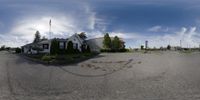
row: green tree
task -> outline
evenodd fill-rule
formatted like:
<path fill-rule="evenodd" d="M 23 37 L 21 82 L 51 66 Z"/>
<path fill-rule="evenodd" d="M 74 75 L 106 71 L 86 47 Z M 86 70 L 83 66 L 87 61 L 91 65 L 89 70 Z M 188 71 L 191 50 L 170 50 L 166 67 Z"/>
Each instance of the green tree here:
<path fill-rule="evenodd" d="M 104 48 L 109 49 L 111 48 L 111 39 L 108 33 L 107 32 L 104 36 L 103 45 Z"/>
<path fill-rule="evenodd" d="M 82 38 L 84 41 L 87 37 L 85 33 L 86 32 L 80 32 L 82 33 L 78 34 L 80 38 Z"/>
<path fill-rule="evenodd" d="M 69 41 L 67 45 L 67 53 L 69 54 L 73 54 L 74 53 L 73 42 L 71 41 Z"/>
<path fill-rule="evenodd" d="M 171 46 L 169 44 L 167 47 L 167 50 L 171 50 Z"/>
<path fill-rule="evenodd" d="M 37 43 L 41 40 L 41 36 L 39 32 L 40 31 L 36 31 L 35 36 L 33 43 Z"/>
<path fill-rule="evenodd" d="M 18 46 L 15 50 L 15 53 L 21 53 L 22 51 Z"/>
<path fill-rule="evenodd" d="M 2 45 L 0 49 L 1 50 L 5 50 L 6 46 L 4 45 Z"/>
<path fill-rule="evenodd" d="M 121 47 L 120 40 L 117 36 L 115 36 L 112 42 L 112 49 L 115 49 L 113 50 L 118 51 L 120 48 Z"/>
<path fill-rule="evenodd" d="M 5 49 L 9 51 L 11 48 L 12 47 L 6 47 Z"/>
<path fill-rule="evenodd" d="M 86 49 L 87 45 L 83 44 L 81 46 L 81 50 L 84 54 L 85 53 L 87 48 Z"/>
<path fill-rule="evenodd" d="M 91 50 L 89 46 L 87 46 L 86 52 L 89 53 L 91 52 Z"/>
<path fill-rule="evenodd" d="M 55 54 L 59 54 L 59 42 L 55 39 L 54 38 L 51 42 L 51 45 L 50 54 L 55 55 Z"/>
<path fill-rule="evenodd" d="M 141 45 L 141 50 L 144 50 L 144 45 Z"/>

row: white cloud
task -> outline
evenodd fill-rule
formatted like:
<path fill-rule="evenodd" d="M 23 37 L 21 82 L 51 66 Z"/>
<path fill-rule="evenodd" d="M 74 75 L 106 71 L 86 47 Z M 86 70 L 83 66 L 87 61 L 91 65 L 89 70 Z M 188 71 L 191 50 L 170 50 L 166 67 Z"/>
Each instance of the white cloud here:
<path fill-rule="evenodd" d="M 56 36 L 57 35 L 63 35 L 67 33 L 71 33 L 76 31 L 77 30 L 73 28 L 76 28 L 73 23 L 73 20 L 71 18 L 63 17 L 58 17 L 54 18 L 48 17 L 43 17 L 39 18 L 28 18 L 24 20 L 17 22 L 16 24 L 9 34 L 15 35 L 28 40 L 32 40 L 34 35 L 37 30 L 40 31 L 41 35 L 48 37 L 49 37 L 49 20 L 51 19 L 52 22 L 51 27 L 52 33 L 52 37 Z"/>
<path fill-rule="evenodd" d="M 154 26 L 148 29 L 148 31 L 154 32 L 159 32 L 157 31 L 161 30 L 162 27 L 160 26 Z"/>
<path fill-rule="evenodd" d="M 107 19 L 102 19 L 97 17 L 96 14 L 87 4 L 83 3 L 78 4 L 74 3 L 73 5 L 76 5 L 76 7 L 71 8 L 64 10 L 56 9 L 56 7 L 51 8 L 47 8 L 39 6 L 33 5 L 33 7 L 30 7 L 31 9 L 26 10 L 24 6 L 22 4 L 16 5 L 15 6 L 23 8 L 23 10 L 19 11 L 22 16 L 16 18 L 16 20 L 12 25 L 11 30 L 8 32 L 0 35 L 0 45 L 4 44 L 10 46 L 20 46 L 33 41 L 34 33 L 35 35 L 36 30 L 39 30 L 42 36 L 50 37 L 49 36 L 49 21 L 51 18 L 52 22 L 52 37 L 55 37 L 66 38 L 76 32 L 80 32 L 85 31 L 89 38 L 98 37 L 102 37 L 106 29 L 106 25 L 108 24 L 108 21 L 104 21 Z M 166 34 L 154 35 L 145 35 L 142 33 L 134 33 L 128 32 L 130 33 L 116 32 L 118 31 L 109 32 L 111 37 L 112 36 L 118 36 L 125 39 L 126 40 L 130 40 L 127 47 L 131 46 L 132 47 L 138 47 L 143 44 L 144 44 L 145 39 L 149 41 L 149 45 L 152 47 L 157 46 L 155 47 L 165 46 L 169 44 L 169 43 L 174 46 L 180 45 L 179 44 L 180 40 L 182 40 L 182 45 L 185 47 L 189 46 L 193 47 L 194 46 L 198 47 L 200 42 L 200 33 L 196 31 L 196 27 L 193 27 L 189 28 L 183 27 L 180 31 L 171 33 L 169 33 L 168 28 L 163 27 L 159 25 L 152 27 L 148 29 L 148 31 L 153 32 L 162 32 Z M 65 6 L 71 6 L 70 2 L 69 4 Z M 0 23 L 0 28 L 3 24 Z"/>
<path fill-rule="evenodd" d="M 14 47 L 16 47 L 20 45 L 23 45 L 24 43 L 28 43 L 28 41 L 23 39 L 18 38 L 17 36 L 7 35 L 1 35 L 0 33 L 0 46 L 3 45 Z"/>
<path fill-rule="evenodd" d="M 79 9 L 76 11 L 77 10 L 73 10 L 73 12 L 64 13 L 66 12 L 53 12 L 52 10 L 51 14 L 33 14 L 26 16 L 21 16 L 21 17 L 16 19 L 16 20 L 13 24 L 13 26 L 9 32 L 4 34 L 5 36 L 0 35 L 0 38 L 4 38 L 4 41 L 0 40 L 0 45 L 4 44 L 10 46 L 20 46 L 33 41 L 34 35 L 37 30 L 41 33 L 41 35 L 49 38 L 49 21 L 51 18 L 51 38 L 55 37 L 60 38 L 66 38 L 75 33 L 84 31 L 88 32 L 89 37 L 100 36 L 100 31 L 104 30 L 106 28 L 101 26 L 105 23 L 103 19 L 97 18 L 95 12 L 94 12 L 86 5 L 81 5 Z"/>
<path fill-rule="evenodd" d="M 163 28 L 162 26 L 156 25 L 158 26 L 154 26 L 148 29 L 149 32 L 166 32 L 170 29 L 168 28 Z"/>
<path fill-rule="evenodd" d="M 110 32 L 110 36 L 112 37 L 117 36 L 124 39 L 134 39 L 141 38 L 141 36 L 137 33 L 129 33 L 115 32 Z"/>
<path fill-rule="evenodd" d="M 182 42 L 182 47 L 199 47 L 200 41 L 200 33 L 196 31 L 196 27 L 187 28 L 183 27 L 182 27 L 180 31 L 172 33 L 170 33 L 162 35 L 157 35 L 151 36 L 153 35 L 148 36 L 144 35 L 140 35 L 136 34 L 137 37 L 133 39 L 134 42 L 128 46 L 133 47 L 141 47 L 139 46 L 144 45 L 144 41 L 148 40 L 149 42 L 149 46 L 152 47 L 159 47 L 163 46 L 164 47 L 168 45 L 169 44 L 173 46 L 180 46 L 180 39 Z M 136 35 L 134 34 L 132 37 L 133 37 Z"/>

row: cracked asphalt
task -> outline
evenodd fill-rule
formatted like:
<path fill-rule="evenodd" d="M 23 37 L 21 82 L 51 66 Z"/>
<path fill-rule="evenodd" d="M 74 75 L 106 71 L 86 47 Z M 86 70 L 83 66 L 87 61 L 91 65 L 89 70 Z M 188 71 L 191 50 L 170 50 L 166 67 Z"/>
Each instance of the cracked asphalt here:
<path fill-rule="evenodd" d="M 29 61 L 15 54 L 11 54 L 2 50 L 0 53 L 0 100 L 200 100 L 200 53 L 196 52 L 187 54 L 186 53 L 170 52 L 156 52 L 148 54 L 136 53 L 104 53 L 94 58 L 73 65 L 63 66 L 48 66 Z"/>

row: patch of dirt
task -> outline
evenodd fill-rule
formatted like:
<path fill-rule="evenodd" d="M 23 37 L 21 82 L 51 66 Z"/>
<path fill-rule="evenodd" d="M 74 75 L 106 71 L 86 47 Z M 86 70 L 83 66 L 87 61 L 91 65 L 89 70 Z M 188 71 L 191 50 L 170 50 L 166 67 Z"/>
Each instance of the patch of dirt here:
<path fill-rule="evenodd" d="M 79 65 L 80 67 L 89 68 L 96 70 L 106 71 L 109 72 L 113 72 L 124 69 L 125 68 L 132 68 L 134 64 L 139 64 L 143 63 L 141 61 L 135 62 L 133 62 L 133 59 L 130 59 L 126 61 L 119 60 L 121 61 L 101 61 L 93 60 L 87 63 L 82 63 L 84 64 Z"/>

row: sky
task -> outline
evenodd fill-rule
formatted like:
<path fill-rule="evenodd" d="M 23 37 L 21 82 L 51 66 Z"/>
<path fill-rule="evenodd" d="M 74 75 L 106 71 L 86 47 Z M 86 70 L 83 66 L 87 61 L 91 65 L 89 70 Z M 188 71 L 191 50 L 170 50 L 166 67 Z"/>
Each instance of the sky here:
<path fill-rule="evenodd" d="M 127 48 L 138 48 L 145 43 L 146 40 L 149 41 L 149 47 L 165 47 L 169 44 L 173 46 L 180 46 L 180 39 L 182 42 L 182 47 L 199 47 L 200 41 L 200 0 L 0 0 L 0 46 L 3 45 L 14 47 L 21 46 L 25 44 L 33 42 L 34 35 L 37 30 L 42 34 L 40 35 L 50 38 L 56 37 L 59 38 L 67 38 L 75 33 L 86 32 L 88 39 L 93 38 L 102 37 L 105 33 L 109 33 L 111 37 L 112 36 L 118 36 L 124 39 Z M 51 37 L 49 34 L 49 21 L 51 18 Z"/>

